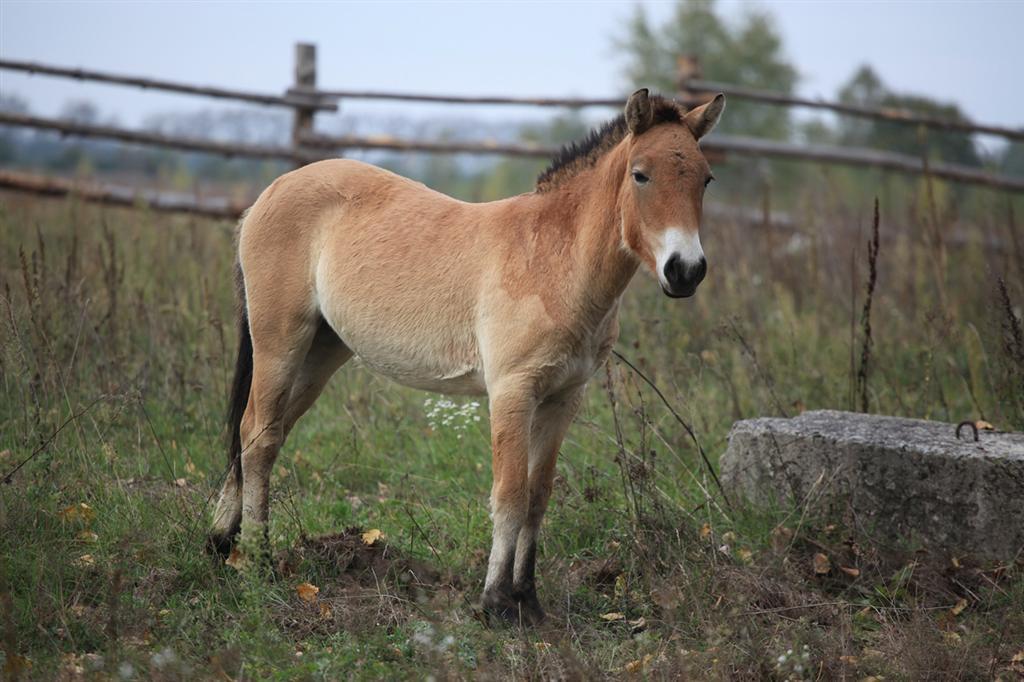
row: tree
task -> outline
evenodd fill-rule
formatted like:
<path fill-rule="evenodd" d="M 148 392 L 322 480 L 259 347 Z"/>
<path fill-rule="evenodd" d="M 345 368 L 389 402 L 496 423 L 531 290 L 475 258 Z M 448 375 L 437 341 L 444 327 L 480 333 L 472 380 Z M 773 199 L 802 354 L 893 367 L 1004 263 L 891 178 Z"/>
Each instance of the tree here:
<path fill-rule="evenodd" d="M 797 71 L 784 55 L 781 37 L 768 13 L 748 10 L 735 25 L 730 25 L 717 14 L 714 0 L 682 0 L 677 5 L 671 19 L 662 26 L 652 26 L 642 6 L 638 7 L 624 35 L 617 40 L 618 46 L 626 51 L 626 74 L 630 88 L 648 86 L 673 95 L 677 89 L 676 60 L 678 56 L 693 55 L 700 59 L 704 79 L 733 84 L 791 93 L 797 81 Z M 734 99 L 729 101 L 728 112 L 719 125 L 722 132 L 785 139 L 791 130 L 788 109 Z"/>
<path fill-rule="evenodd" d="M 918 157 L 925 155 L 932 159 L 979 167 L 982 162 L 969 134 L 928 129 L 915 130 L 913 125 L 845 117 L 840 121 L 840 135 L 844 143 L 857 146 L 866 146 L 898 152 Z M 888 88 L 877 73 L 869 65 L 862 65 L 840 90 L 838 96 L 841 102 L 865 107 L 904 110 L 934 118 L 955 121 L 968 120 L 955 103 L 944 103 L 921 95 L 895 92 Z"/>

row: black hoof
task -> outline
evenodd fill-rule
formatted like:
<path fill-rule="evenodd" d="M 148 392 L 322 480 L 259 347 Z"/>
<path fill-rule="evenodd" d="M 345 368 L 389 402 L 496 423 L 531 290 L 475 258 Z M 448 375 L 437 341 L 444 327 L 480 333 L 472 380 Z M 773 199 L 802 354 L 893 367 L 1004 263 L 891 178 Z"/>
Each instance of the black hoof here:
<path fill-rule="evenodd" d="M 517 602 L 524 622 L 530 625 L 540 625 L 545 621 L 546 616 L 534 589 L 522 592 L 518 592 L 513 595 Z"/>
<path fill-rule="evenodd" d="M 217 533 L 212 533 L 207 537 L 206 546 L 206 550 L 210 555 L 219 557 L 225 559 L 229 557 L 234 544 L 235 535 L 224 535 Z"/>
<path fill-rule="evenodd" d="M 540 605 L 535 593 L 525 593 L 513 595 L 497 592 L 489 593 L 485 592 L 481 600 L 480 607 L 485 623 L 492 627 L 513 626 L 523 627 L 540 625 L 544 620 L 546 615 Z"/>

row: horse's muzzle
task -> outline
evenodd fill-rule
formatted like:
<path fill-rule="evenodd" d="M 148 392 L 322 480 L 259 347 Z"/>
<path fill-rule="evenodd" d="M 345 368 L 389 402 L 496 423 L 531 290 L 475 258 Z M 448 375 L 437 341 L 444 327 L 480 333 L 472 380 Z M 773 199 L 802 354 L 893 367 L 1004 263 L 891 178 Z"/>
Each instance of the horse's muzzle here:
<path fill-rule="evenodd" d="M 707 263 L 704 256 L 693 262 L 686 262 L 677 254 L 673 254 L 666 263 L 663 270 L 664 280 L 662 287 L 665 294 L 673 298 L 683 298 L 692 296 L 695 292 L 697 287 L 705 277 L 707 270 Z"/>

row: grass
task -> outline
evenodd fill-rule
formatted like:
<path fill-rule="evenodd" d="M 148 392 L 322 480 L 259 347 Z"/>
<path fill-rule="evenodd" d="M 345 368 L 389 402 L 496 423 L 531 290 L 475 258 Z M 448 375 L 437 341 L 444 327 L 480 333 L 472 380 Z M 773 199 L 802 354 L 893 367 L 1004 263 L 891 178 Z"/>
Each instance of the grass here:
<path fill-rule="evenodd" d="M 542 536 L 538 575 L 550 622 L 537 630 L 490 630 L 476 618 L 472 605 L 483 585 L 490 528 L 485 508 L 490 482 L 486 406 L 436 411 L 424 394 L 394 386 L 352 363 L 343 370 L 296 429 L 274 468 L 271 533 L 276 575 L 214 561 L 201 550 L 214 496 L 224 472 L 223 415 L 234 345 L 231 224 L 4 195 L 0 202 L 1 355 L 0 476 L 16 469 L 0 487 L 0 619 L 5 677 L 223 678 L 620 677 L 766 678 L 1011 679 L 1023 669 L 1011 659 L 1024 648 L 1024 565 L 918 553 L 873 538 L 848 515 L 829 517 L 811 505 L 756 509 L 725 505 L 693 442 L 651 388 L 621 361 L 598 373 L 560 456 L 555 493 Z M 660 388 L 716 465 L 734 419 L 822 408 L 854 409 L 953 421 L 982 418 L 1006 430 L 1024 428 L 1024 385 L 1019 322 L 1024 270 L 1012 253 L 985 250 L 984 238 L 1020 243 L 1002 194 L 972 194 L 972 210 L 983 217 L 958 246 L 949 242 L 955 216 L 918 187 L 898 210 L 882 205 L 871 307 L 865 306 L 870 205 L 844 205 L 827 177 L 794 212 L 814 228 L 798 236 L 727 223 L 704 234 L 712 269 L 697 298 L 670 302 L 642 275 L 627 293 L 618 350 Z M 384 538 L 367 546 L 360 533 L 380 529 Z M 320 589 L 307 601 L 297 588 L 306 582 Z M 870 340 L 860 323 L 870 309 Z M 857 358 L 870 347 L 870 370 Z"/>

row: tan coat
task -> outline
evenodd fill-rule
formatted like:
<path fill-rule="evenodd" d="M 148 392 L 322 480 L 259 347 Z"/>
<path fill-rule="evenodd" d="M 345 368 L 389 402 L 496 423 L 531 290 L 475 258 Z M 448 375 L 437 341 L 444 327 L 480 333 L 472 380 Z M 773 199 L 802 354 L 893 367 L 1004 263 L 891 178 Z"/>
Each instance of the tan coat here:
<path fill-rule="evenodd" d="M 558 448 L 579 404 L 584 386 L 608 355 L 618 333 L 617 314 L 620 296 L 641 262 L 654 272 L 668 295 L 690 296 L 707 269 L 697 235 L 702 192 L 711 173 L 696 143 L 721 114 L 721 98 L 685 114 L 672 103 L 640 91 L 630 98 L 625 115 L 559 161 L 535 192 L 481 205 L 461 202 L 385 170 L 352 160 L 321 161 L 279 177 L 258 199 L 239 227 L 238 254 L 243 283 L 242 338 L 233 404 L 237 431 L 231 458 L 240 465 L 225 483 L 215 518 L 213 540 L 223 551 L 243 521 L 257 527 L 267 522 L 269 471 L 288 431 L 313 402 L 335 370 L 355 353 L 369 368 L 407 386 L 438 392 L 490 396 L 494 480 L 491 500 L 495 531 L 482 606 L 497 617 L 535 621 L 543 617 L 534 587 L 536 535 L 548 501 Z"/>

